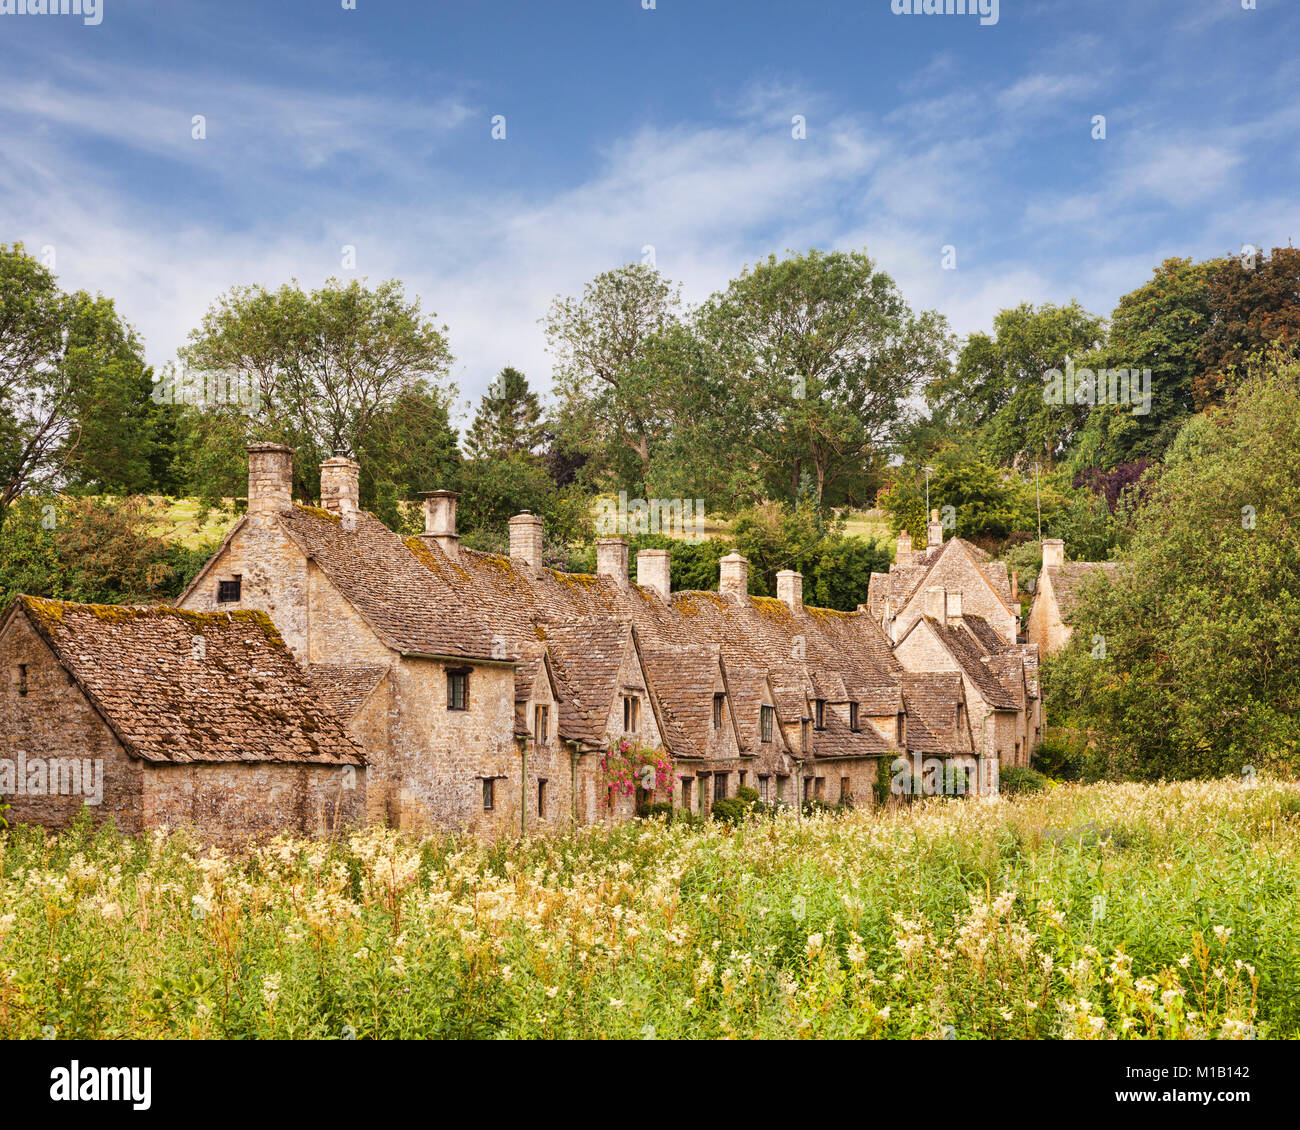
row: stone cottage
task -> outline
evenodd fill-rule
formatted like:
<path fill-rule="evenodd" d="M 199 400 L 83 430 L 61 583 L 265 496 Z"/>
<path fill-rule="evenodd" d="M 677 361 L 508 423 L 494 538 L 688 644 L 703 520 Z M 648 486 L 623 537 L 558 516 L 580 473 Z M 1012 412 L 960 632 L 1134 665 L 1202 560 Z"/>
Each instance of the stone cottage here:
<path fill-rule="evenodd" d="M 358 464 L 338 456 L 321 465 L 321 507 L 297 505 L 291 499 L 292 450 L 261 443 L 249 449 L 249 508 L 178 602 L 183 616 L 255 616 L 274 627 L 295 664 L 295 686 L 306 687 L 365 761 L 355 819 L 407 828 L 442 827 L 498 836 L 630 818 L 639 802 L 667 802 L 700 814 L 746 787 L 768 802 L 874 803 L 874 785 L 889 781 L 901 756 L 934 781 L 960 767 L 969 779 L 995 789 L 997 764 L 1028 761 L 1040 727 L 1035 648 L 1016 643 L 1014 592 L 1004 569 L 974 547 L 932 532 L 932 545 L 872 581 L 870 604 L 848 614 L 803 604 L 801 575 L 782 570 L 775 599 L 751 596 L 747 560 L 734 552 L 721 560 L 717 592 L 672 592 L 668 549 L 639 551 L 631 578 L 627 541 L 600 538 L 594 575 L 573 575 L 542 566 L 543 521 L 527 512 L 510 519 L 507 556 L 463 548 L 456 531 L 457 494 L 438 490 L 424 495 L 424 533 L 402 538 L 358 506 Z M 614 787 L 615 770 L 636 764 L 635 788 Z M 950 611 L 933 616 L 936 588 Z"/>
<path fill-rule="evenodd" d="M 135 832 L 166 826 L 191 825 L 205 840 L 233 842 L 281 830 L 316 832 L 355 823 L 361 817 L 366 775 L 362 751 L 322 701 L 320 689 L 294 660 L 265 613 L 246 610 L 201 614 L 164 607 L 140 608 L 76 604 L 18 596 L 0 617 L 0 796 L 10 807 L 7 819 L 63 828 L 86 806 L 96 821 L 111 819 L 123 830 Z"/>

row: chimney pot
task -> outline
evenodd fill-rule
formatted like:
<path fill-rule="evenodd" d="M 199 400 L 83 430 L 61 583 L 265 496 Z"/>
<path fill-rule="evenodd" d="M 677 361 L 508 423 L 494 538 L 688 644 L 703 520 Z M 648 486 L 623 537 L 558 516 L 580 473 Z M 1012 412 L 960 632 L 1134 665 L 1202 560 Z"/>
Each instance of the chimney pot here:
<path fill-rule="evenodd" d="M 927 527 L 927 547 L 941 546 L 943 542 L 943 525 L 940 519 L 938 509 L 932 509 L 930 513 L 930 520 Z"/>
<path fill-rule="evenodd" d="M 527 510 L 516 515 L 509 520 L 510 558 L 521 560 L 533 568 L 541 568 L 543 553 L 543 520 Z"/>
<path fill-rule="evenodd" d="M 908 531 L 904 530 L 898 535 L 895 560 L 896 564 L 903 566 L 911 564 L 915 554 L 912 537 Z"/>
<path fill-rule="evenodd" d="M 623 537 L 602 537 L 597 539 L 597 575 L 610 578 L 621 588 L 625 589 L 628 585 L 628 543 Z"/>
<path fill-rule="evenodd" d="M 1043 560 L 1043 568 L 1046 569 L 1063 567 L 1064 561 L 1064 540 L 1056 538 L 1046 539 L 1042 542 Z"/>
<path fill-rule="evenodd" d="M 719 593 L 734 595 L 743 598 L 747 596 L 747 583 L 749 563 L 745 557 L 734 551 L 720 560 L 720 572 Z"/>
<path fill-rule="evenodd" d="M 261 443 L 248 446 L 247 451 L 249 458 L 248 511 L 249 516 L 264 516 L 273 514 L 292 505 L 292 460 L 294 449 L 284 445 L 272 443 Z"/>
<path fill-rule="evenodd" d="M 671 554 L 668 549 L 643 549 L 636 554 L 637 574 L 637 586 L 652 589 L 666 602 L 670 599 Z"/>
<path fill-rule="evenodd" d="M 321 500 L 323 508 L 341 517 L 354 516 L 359 510 L 359 464 L 344 456 L 337 454 L 321 464 Z"/>
<path fill-rule="evenodd" d="M 459 560 L 459 538 L 456 531 L 456 515 L 459 493 L 451 490 L 436 490 L 422 493 L 425 521 L 425 530 L 420 539 L 426 543 L 436 543 L 451 560 Z"/>
<path fill-rule="evenodd" d="M 802 576 L 800 572 L 789 570 L 782 570 L 777 573 L 777 597 L 793 612 L 798 612 L 802 610 Z"/>

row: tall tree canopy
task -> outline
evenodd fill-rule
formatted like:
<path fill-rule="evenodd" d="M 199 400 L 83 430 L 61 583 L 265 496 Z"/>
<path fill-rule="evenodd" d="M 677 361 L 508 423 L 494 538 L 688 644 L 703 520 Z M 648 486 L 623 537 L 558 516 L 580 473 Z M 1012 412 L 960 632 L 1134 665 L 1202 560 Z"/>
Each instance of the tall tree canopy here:
<path fill-rule="evenodd" d="M 466 449 L 470 456 L 477 459 L 502 454 L 533 453 L 544 443 L 545 435 L 539 397 L 530 387 L 525 374 L 512 367 L 504 367 L 482 397 L 466 437 Z"/>
<path fill-rule="evenodd" d="M 295 283 L 273 291 L 260 286 L 234 288 L 212 306 L 180 355 L 191 371 L 224 373 L 246 383 L 254 394 L 201 405 L 193 411 L 189 440 L 191 461 L 209 481 L 237 479 L 243 464 L 243 446 L 251 439 L 280 441 L 296 447 L 295 488 L 302 497 L 315 497 L 320 462 L 337 452 L 358 457 L 375 482 L 395 483 L 400 493 L 408 493 L 411 453 L 394 449 L 393 437 L 425 424 L 446 433 L 446 410 L 454 390 L 447 380 L 451 359 L 445 329 L 421 313 L 418 299 L 408 301 L 398 281 L 388 281 L 371 290 L 360 282 L 328 281 L 323 288 L 307 294 Z M 434 437 L 435 448 L 443 449 L 445 434 Z M 399 458 L 404 466 L 383 464 L 384 459 Z"/>
<path fill-rule="evenodd" d="M 106 297 L 60 291 L 51 271 L 17 245 L 0 245 L 0 523 L 15 500 L 30 490 L 79 488 L 127 493 L 152 489 L 168 460 L 159 456 L 160 416 L 150 399 L 152 375 L 144 362 L 140 343 Z"/>
<path fill-rule="evenodd" d="M 952 341 L 944 318 L 931 312 L 914 315 L 890 278 L 864 253 L 811 251 L 778 260 L 774 255 L 744 272 L 702 306 L 696 321 L 697 331 L 706 342 L 719 376 L 730 391 L 732 410 L 745 422 L 751 456 L 759 461 L 773 496 L 797 499 L 803 474 L 808 473 L 816 501 L 822 504 L 832 486 L 863 477 L 905 415 L 905 400 L 927 380 L 945 370 Z"/>

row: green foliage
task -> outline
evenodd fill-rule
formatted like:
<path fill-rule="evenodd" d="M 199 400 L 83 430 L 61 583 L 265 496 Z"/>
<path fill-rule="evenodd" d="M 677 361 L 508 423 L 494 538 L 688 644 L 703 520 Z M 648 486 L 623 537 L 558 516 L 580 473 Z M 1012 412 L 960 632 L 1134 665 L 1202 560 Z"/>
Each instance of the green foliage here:
<path fill-rule="evenodd" d="M 1047 778 L 1041 773 L 1031 768 L 1010 766 L 999 771 L 999 791 L 1009 796 L 1037 793 L 1047 789 Z"/>
<path fill-rule="evenodd" d="M 1300 511 L 1300 485 L 1292 472 L 1300 453 L 1300 364 L 1279 361 L 1266 366 L 1220 409 L 1191 419 L 1171 446 L 1161 475 L 1151 483 L 1148 499 L 1132 517 L 1125 572 L 1114 585 L 1093 585 L 1074 612 L 1075 633 L 1068 648 L 1044 663 L 1048 716 L 1094 735 L 1102 772 L 1151 779 L 1239 773 L 1245 765 L 1300 771 L 1300 540 L 1294 518 Z"/>
<path fill-rule="evenodd" d="M 0 607 L 20 592 L 35 596 L 96 603 L 143 603 L 175 598 L 206 561 L 216 546 L 189 549 L 164 541 L 151 531 L 161 514 L 158 506 L 138 497 L 118 501 L 62 496 L 47 498 L 28 496 L 14 506 L 9 520 L 0 529 Z"/>
<path fill-rule="evenodd" d="M 260 286 L 234 288 L 214 302 L 180 354 L 190 371 L 234 374 L 257 390 L 256 402 L 205 404 L 185 409 L 185 462 L 191 487 L 207 498 L 237 493 L 245 445 L 253 439 L 283 442 L 295 447 L 295 496 L 306 499 L 319 497 L 319 463 L 337 452 L 356 456 L 363 467 L 362 504 L 393 515 L 393 500 L 414 494 L 411 476 L 443 469 L 455 448 L 445 416 L 453 391 L 446 378 L 452 361 L 445 330 L 421 312 L 419 300 L 407 300 L 400 283 L 389 280 L 372 289 L 355 280 L 345 285 L 335 278 L 310 294 L 294 283 L 272 291 Z"/>
<path fill-rule="evenodd" d="M 0 525 L 11 506 L 23 493 L 55 488 L 131 493 L 168 486 L 171 436 L 165 415 L 151 402 L 152 373 L 144 364 L 141 344 L 106 297 L 59 291 L 53 274 L 18 245 L 0 245 Z"/>
<path fill-rule="evenodd" d="M 473 459 L 483 459 L 498 455 L 533 454 L 543 443 L 544 435 L 538 394 L 530 389 L 526 376 L 514 367 L 504 367 L 480 400 L 476 414 L 466 435 L 466 449 Z"/>
<path fill-rule="evenodd" d="M 926 395 L 940 417 L 974 432 L 984 455 L 996 465 L 1024 464 L 1037 459 L 1049 466 L 1067 450 L 1087 411 L 1085 406 L 1048 404 L 1043 393 L 1048 372 L 1065 368 L 1066 359 L 1093 352 L 1105 338 L 1105 322 L 1073 302 L 1066 306 L 1024 304 L 1001 311 L 995 316 L 993 337 L 978 332 L 969 335 L 953 375 L 931 382 Z"/>

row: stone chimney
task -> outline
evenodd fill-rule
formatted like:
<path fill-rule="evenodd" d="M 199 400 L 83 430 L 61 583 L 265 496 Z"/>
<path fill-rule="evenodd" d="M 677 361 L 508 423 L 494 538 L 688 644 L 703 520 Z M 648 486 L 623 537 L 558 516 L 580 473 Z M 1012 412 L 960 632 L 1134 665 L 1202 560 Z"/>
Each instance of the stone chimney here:
<path fill-rule="evenodd" d="M 719 592 L 723 594 L 731 594 L 742 598 L 747 596 L 747 583 L 749 563 L 745 557 L 734 551 L 720 559 L 720 573 Z"/>
<path fill-rule="evenodd" d="M 422 541 L 436 543 L 451 560 L 459 560 L 459 538 L 456 531 L 456 517 L 458 492 L 447 490 L 422 492 L 425 521 L 425 532 L 421 536 Z"/>
<path fill-rule="evenodd" d="M 908 531 L 904 530 L 899 533 L 897 541 L 895 563 L 900 566 L 911 565 L 915 554 L 912 537 Z"/>
<path fill-rule="evenodd" d="M 1064 540 L 1054 538 L 1052 539 L 1045 539 L 1042 543 L 1044 569 L 1059 568 L 1063 567 L 1064 561 Z"/>
<path fill-rule="evenodd" d="M 543 523 L 541 518 L 525 510 L 509 519 L 509 528 L 510 558 L 521 560 L 533 568 L 541 568 L 543 553 Z"/>
<path fill-rule="evenodd" d="M 621 588 L 628 587 L 628 543 L 623 537 L 602 537 L 597 539 L 597 575 L 610 578 Z"/>
<path fill-rule="evenodd" d="M 947 617 L 950 623 L 960 623 L 962 616 L 962 593 L 959 591 L 947 593 L 946 601 L 947 607 Z"/>
<path fill-rule="evenodd" d="M 802 610 L 802 576 L 800 572 L 789 570 L 782 570 L 777 573 L 777 597 L 793 612 L 798 612 Z"/>
<path fill-rule="evenodd" d="M 939 516 L 939 510 L 933 508 L 930 513 L 930 520 L 927 527 L 927 547 L 936 547 L 943 545 L 943 526 Z"/>
<path fill-rule="evenodd" d="M 248 512 L 249 516 L 266 516 L 292 506 L 292 464 L 293 448 L 284 445 L 271 443 L 251 444 L 247 449 L 249 459 Z"/>
<path fill-rule="evenodd" d="M 925 614 L 939 622 L 941 626 L 947 626 L 947 593 L 943 587 L 935 586 L 927 589 L 925 596 Z"/>
<path fill-rule="evenodd" d="M 646 549 L 638 551 L 636 558 L 638 586 L 653 589 L 666 603 L 670 598 L 670 551 L 666 549 Z"/>
<path fill-rule="evenodd" d="M 355 517 L 359 509 L 359 464 L 343 455 L 336 455 L 321 464 L 321 503 L 323 508 L 340 517 Z"/>

